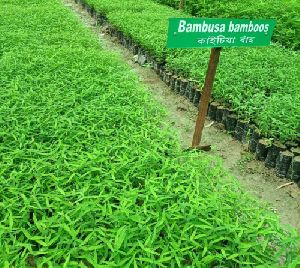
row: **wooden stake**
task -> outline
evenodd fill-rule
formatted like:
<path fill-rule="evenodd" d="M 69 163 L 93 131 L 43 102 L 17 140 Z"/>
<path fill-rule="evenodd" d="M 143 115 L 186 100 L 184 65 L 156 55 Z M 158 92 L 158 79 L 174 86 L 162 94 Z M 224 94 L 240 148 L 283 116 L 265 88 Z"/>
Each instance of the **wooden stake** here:
<path fill-rule="evenodd" d="M 180 0 L 179 9 L 180 10 L 184 10 L 185 2 L 185 0 Z"/>
<path fill-rule="evenodd" d="M 286 183 L 276 188 L 276 190 L 280 189 L 287 186 L 294 184 L 294 182 L 290 182 Z"/>
<path fill-rule="evenodd" d="M 193 136 L 192 147 L 198 147 L 201 141 L 203 128 L 204 128 L 205 119 L 207 114 L 208 106 L 210 99 L 216 72 L 219 61 L 220 54 L 221 48 L 212 48 L 211 51 L 209 63 L 205 80 L 204 88 L 202 94 L 200 101 L 199 110 L 197 119 L 195 127 L 195 131 Z"/>

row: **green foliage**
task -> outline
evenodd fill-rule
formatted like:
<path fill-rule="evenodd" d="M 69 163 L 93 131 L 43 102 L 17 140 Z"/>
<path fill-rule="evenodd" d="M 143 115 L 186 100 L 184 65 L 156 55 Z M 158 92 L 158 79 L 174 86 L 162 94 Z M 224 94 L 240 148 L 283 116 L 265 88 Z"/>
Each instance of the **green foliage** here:
<path fill-rule="evenodd" d="M 214 89 L 214 98 L 236 110 L 240 116 L 246 119 L 255 121 L 262 133 L 270 137 L 274 137 L 284 140 L 293 139 L 297 140 L 300 136 L 300 108 L 299 104 L 300 94 L 299 87 L 300 89 L 300 57 L 295 53 L 276 46 L 262 48 L 224 49 L 222 51 Z M 177 70 L 183 75 L 196 79 L 203 78 L 199 82 L 203 84 L 209 56 L 208 50 L 192 49 L 194 50 L 180 50 L 170 51 L 167 57 L 167 62 L 170 69 Z"/>
<path fill-rule="evenodd" d="M 273 41 L 280 43 L 286 47 L 297 50 L 300 50 L 300 20 L 299 16 L 300 10 L 300 2 L 297 0 L 258 0 L 260 1 L 240 0 L 229 1 L 225 0 L 186 0 L 185 11 L 195 16 L 202 17 L 236 18 L 255 19 L 270 19 L 268 18 L 276 19 L 277 23 L 273 37 Z M 179 0 L 154 0 L 154 1 L 177 8 L 179 7 Z"/>
<path fill-rule="evenodd" d="M 123 31 L 126 35 L 131 37 L 140 45 L 146 49 L 159 61 L 164 61 L 165 55 L 166 34 L 168 27 L 168 18 L 173 16 L 182 17 L 182 13 L 175 11 L 171 8 L 164 6 L 160 6 L 148 0 L 129 0 L 125 2 L 123 1 L 111 1 L 107 0 L 103 1 L 91 0 L 87 2 L 97 10 L 104 14 L 106 14 L 111 23 Z"/>
<path fill-rule="evenodd" d="M 97 40 L 58 0 L 30 1 L 6 1 L 0 11 L 2 51 L 0 62 L 1 91 L 0 100 L 0 267 L 7 267 L 156 267 L 236 267 L 261 264 L 275 266 L 281 261 L 294 266 L 298 237 L 293 230 L 285 231 L 279 225 L 277 216 L 242 192 L 236 180 L 224 172 L 218 160 L 195 152 L 182 152 L 172 130 L 162 125 L 163 111 L 146 93 L 131 70 L 114 55 L 100 48 Z"/>
<path fill-rule="evenodd" d="M 256 122 L 262 133 L 268 137 L 277 138 L 283 141 L 288 140 L 296 140 L 300 138 L 300 107 L 297 101 L 300 97 L 300 57 L 298 53 L 283 48 L 278 45 L 272 45 L 271 47 L 255 48 L 223 49 L 221 56 L 220 65 L 214 91 L 214 97 L 235 109 L 241 117 Z M 87 2 L 100 12 L 107 15 L 110 22 L 150 52 L 160 61 L 166 62 L 169 69 L 199 81 L 201 85 L 206 73 L 209 51 L 205 49 L 183 50 L 165 50 L 167 34 L 168 18 L 173 17 L 187 17 L 188 15 L 168 7 L 154 3 L 149 0 L 129 0 L 125 2 L 120 0 L 88 0 Z"/>

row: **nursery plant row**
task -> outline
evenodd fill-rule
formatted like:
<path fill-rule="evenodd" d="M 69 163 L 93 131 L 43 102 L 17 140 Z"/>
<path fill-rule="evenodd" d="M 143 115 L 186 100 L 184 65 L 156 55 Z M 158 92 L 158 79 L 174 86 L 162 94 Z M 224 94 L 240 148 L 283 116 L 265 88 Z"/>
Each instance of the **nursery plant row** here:
<path fill-rule="evenodd" d="M 270 47 L 254 48 L 235 48 L 223 49 L 217 74 L 213 98 L 225 106 L 234 110 L 243 119 L 256 124 L 264 136 L 285 141 L 291 140 L 296 141 L 300 139 L 300 109 L 298 104 L 300 100 L 300 67 L 300 58 L 298 53 L 286 49 L 274 44 Z M 188 17 L 189 15 L 166 6 L 147 0 L 129 0 L 125 2 L 120 0 L 86 0 L 85 2 L 94 10 L 106 16 L 110 23 L 139 46 L 143 48 L 154 60 L 161 63 L 166 70 L 178 76 L 195 80 L 201 90 L 204 81 L 209 55 L 209 49 L 166 49 L 168 19 L 172 17 Z"/>
<path fill-rule="evenodd" d="M 249 147 L 250 151 L 256 153 L 256 160 L 265 161 L 265 165 L 269 168 L 275 168 L 278 176 L 288 178 L 300 183 L 300 151 L 299 142 L 287 142 L 284 144 L 280 142 L 271 140 L 262 136 L 262 135 L 255 125 L 247 120 L 238 117 L 238 114 L 232 109 L 225 107 L 217 102 L 213 102 L 209 109 L 208 114 L 211 119 L 224 124 L 226 130 L 230 132 L 235 138 L 244 143 L 249 143 Z M 105 16 L 98 15 L 98 19 L 101 24 L 104 24 L 110 34 L 118 38 L 120 42 L 134 53 L 138 55 L 138 60 L 141 65 L 149 65 L 153 67 L 170 88 L 179 94 L 185 96 L 197 106 L 202 92 L 197 87 L 197 83 L 192 80 L 185 79 L 167 70 L 164 65 L 158 62 L 146 51 L 131 38 L 129 38 L 110 23 Z M 87 9 L 93 15 L 95 15 L 95 10 L 87 4 Z"/>
<path fill-rule="evenodd" d="M 287 142 L 284 144 L 277 141 L 273 142 L 262 136 L 257 128 L 254 124 L 250 124 L 247 120 L 239 119 L 235 112 L 231 109 L 225 107 L 216 101 L 209 104 L 208 114 L 209 118 L 215 122 L 223 124 L 224 128 L 237 140 L 247 145 L 250 152 L 255 153 L 256 160 L 265 161 L 266 168 L 275 168 L 277 176 L 281 177 L 285 177 L 294 181 L 300 186 L 300 147 L 298 143 L 294 142 Z M 184 96 L 197 107 L 198 107 L 201 96 L 201 92 L 196 86 L 194 81 L 182 78 L 169 72 L 160 64 L 151 58 L 143 49 L 127 38 L 124 35 L 108 22 L 106 18 L 99 16 L 98 20 L 107 30 L 110 35 L 117 38 L 122 45 L 137 55 L 137 62 L 143 66 L 151 66 L 165 83 L 174 91 L 182 96 Z M 92 9 L 86 6 L 88 11 L 93 15 Z"/>
<path fill-rule="evenodd" d="M 288 48 L 296 50 L 300 50 L 300 25 L 299 20 L 300 6 L 300 2 L 296 0 L 267 0 L 263 1 L 237 0 L 233 1 L 219 0 L 184 0 L 184 10 L 188 13 L 194 16 L 201 17 L 237 18 L 254 19 L 275 19 L 277 24 L 273 37 L 273 41 L 278 42 Z M 179 8 L 179 0 L 153 0 L 156 2 L 167 5 L 177 9 Z"/>
<path fill-rule="evenodd" d="M 281 227 L 275 214 L 243 192 L 235 179 L 224 171 L 218 159 L 212 159 L 197 152 L 182 152 L 177 139 L 169 126 L 164 124 L 164 114 L 161 107 L 150 97 L 130 68 L 115 55 L 101 48 L 97 38 L 83 26 L 79 19 L 58 0 L 8 0 L 1 2 L 0 17 L 1 45 L 0 66 L 1 88 L 0 103 L 0 206 L 0 267 L 207 267 L 211 266 L 230 267 L 253 265 L 280 265 L 294 267 L 299 263 L 299 238 L 293 229 L 287 231 Z"/>

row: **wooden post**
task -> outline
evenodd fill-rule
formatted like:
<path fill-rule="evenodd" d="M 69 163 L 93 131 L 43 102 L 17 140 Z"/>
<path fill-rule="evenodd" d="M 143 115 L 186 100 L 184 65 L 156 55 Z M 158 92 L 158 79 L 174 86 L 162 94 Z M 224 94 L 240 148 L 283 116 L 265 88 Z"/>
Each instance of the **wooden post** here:
<path fill-rule="evenodd" d="M 203 128 L 204 128 L 205 120 L 207 114 L 208 106 L 210 99 L 216 72 L 219 61 L 220 54 L 221 48 L 212 48 L 211 51 L 209 63 L 205 80 L 204 88 L 201 96 L 198 115 L 195 127 L 195 131 L 193 137 L 192 146 L 193 148 L 198 147 L 201 141 Z"/>
<path fill-rule="evenodd" d="M 184 10 L 185 2 L 185 0 L 180 0 L 179 9 L 180 10 Z"/>

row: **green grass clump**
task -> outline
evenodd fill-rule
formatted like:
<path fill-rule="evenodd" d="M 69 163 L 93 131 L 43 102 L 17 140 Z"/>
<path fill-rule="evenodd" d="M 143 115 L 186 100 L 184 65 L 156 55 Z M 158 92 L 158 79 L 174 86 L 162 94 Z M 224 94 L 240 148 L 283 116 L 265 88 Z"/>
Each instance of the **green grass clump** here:
<path fill-rule="evenodd" d="M 300 58 L 298 53 L 274 44 L 270 47 L 250 48 L 232 48 L 223 50 L 214 91 L 214 98 L 235 109 L 243 119 L 254 121 L 266 137 L 281 139 L 281 141 L 296 140 L 300 138 L 300 106 L 298 105 L 300 97 Z M 129 0 L 125 2 L 120 0 L 86 0 L 90 5 L 100 12 L 106 14 L 110 22 L 150 52 L 158 61 L 166 62 L 168 68 L 184 76 L 192 78 L 203 84 L 209 56 L 209 49 L 184 49 L 170 50 L 166 49 L 168 18 L 173 17 L 188 17 L 189 15 L 166 6 L 155 3 L 149 0 Z"/>
<path fill-rule="evenodd" d="M 0 61 L 0 162 L 0 267 L 120 267 L 238 267 L 243 266 L 288 264 L 295 263 L 299 238 L 293 230 L 287 231 L 280 227 L 277 216 L 241 191 L 237 181 L 223 171 L 220 161 L 195 152 L 182 152 L 172 130 L 163 124 L 164 114 L 139 83 L 134 73 L 114 55 L 98 47 L 98 41 L 60 1 L 47 0 L 27 2 L 5 0 L 0 11 L 2 50 Z"/>
<path fill-rule="evenodd" d="M 248 0 L 236 0 L 232 1 L 220 0 L 185 0 L 185 11 L 195 16 L 200 17 L 236 18 L 253 19 L 276 19 L 277 24 L 272 38 L 274 42 L 279 42 L 284 46 L 296 50 L 300 50 L 300 22 L 299 18 L 300 8 L 300 2 L 297 0 L 260 0 L 255 2 Z M 178 9 L 179 5 L 179 0 L 153 0 L 155 1 L 172 7 Z"/>

